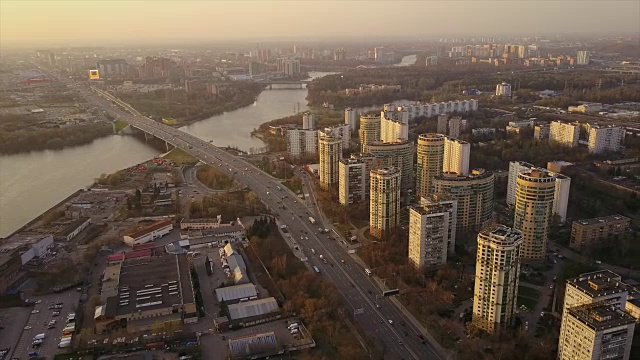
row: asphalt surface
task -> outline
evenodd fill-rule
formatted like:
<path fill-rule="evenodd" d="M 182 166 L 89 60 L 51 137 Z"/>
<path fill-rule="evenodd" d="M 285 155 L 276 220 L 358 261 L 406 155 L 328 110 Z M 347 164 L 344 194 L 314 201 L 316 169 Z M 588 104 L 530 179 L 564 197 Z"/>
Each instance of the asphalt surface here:
<path fill-rule="evenodd" d="M 314 210 L 301 202 L 295 194 L 280 184 L 278 180 L 263 172 L 247 161 L 224 151 L 207 142 L 196 137 L 147 118 L 127 104 L 107 93 L 97 89 L 83 89 L 81 84 L 69 84 L 84 93 L 89 101 L 101 106 L 104 110 L 110 112 L 131 125 L 190 153 L 204 162 L 216 167 L 252 189 L 255 193 L 287 227 L 308 257 L 310 262 L 321 270 L 321 274 L 334 283 L 346 301 L 347 311 L 351 311 L 355 320 L 367 335 L 384 346 L 386 358 L 409 359 L 441 359 L 445 358 L 436 349 L 435 345 L 428 342 L 422 343 L 418 337 L 419 332 L 404 313 L 388 299 L 377 299 L 382 292 L 365 272 L 348 254 L 338 240 L 329 240 L 325 234 L 318 234 L 318 228 L 333 229 L 329 224 L 325 224 Z M 320 253 L 327 259 L 327 265 L 319 260 Z M 316 224 L 310 224 L 309 215 L 317 220 Z M 332 229 L 331 236 L 338 237 L 337 233 Z M 317 252 L 315 257 L 311 252 L 312 247 Z"/>

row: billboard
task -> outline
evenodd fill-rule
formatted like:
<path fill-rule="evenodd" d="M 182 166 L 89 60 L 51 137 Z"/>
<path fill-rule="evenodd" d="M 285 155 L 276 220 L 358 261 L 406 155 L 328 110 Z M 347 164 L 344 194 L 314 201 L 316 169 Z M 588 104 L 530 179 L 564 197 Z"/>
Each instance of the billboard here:
<path fill-rule="evenodd" d="M 92 80 L 96 80 L 100 79 L 99 72 L 99 70 L 97 69 L 93 70 L 89 70 L 89 79 Z"/>

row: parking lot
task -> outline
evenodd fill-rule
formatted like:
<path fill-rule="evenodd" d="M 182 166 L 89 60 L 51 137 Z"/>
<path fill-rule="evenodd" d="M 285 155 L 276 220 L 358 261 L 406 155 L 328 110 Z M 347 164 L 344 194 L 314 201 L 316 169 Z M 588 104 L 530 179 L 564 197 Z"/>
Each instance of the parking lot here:
<path fill-rule="evenodd" d="M 19 359 L 28 359 L 30 353 L 37 352 L 39 356 L 50 359 L 58 352 L 58 344 L 61 337 L 63 328 L 67 325 L 67 315 L 74 312 L 81 293 L 72 290 L 62 293 L 31 297 L 30 300 L 38 303 L 33 307 L 26 309 L 30 311 L 28 319 L 22 327 L 17 328 L 20 333 L 19 340 L 12 347 L 14 350 L 12 357 Z M 45 334 L 45 338 L 42 344 L 35 349 L 32 345 L 32 341 L 37 334 Z M 49 309 L 50 305 L 61 304 L 61 309 Z M 56 320 L 54 325 L 49 329 L 50 320 Z M 59 312 L 59 316 L 54 316 L 54 311 Z"/>

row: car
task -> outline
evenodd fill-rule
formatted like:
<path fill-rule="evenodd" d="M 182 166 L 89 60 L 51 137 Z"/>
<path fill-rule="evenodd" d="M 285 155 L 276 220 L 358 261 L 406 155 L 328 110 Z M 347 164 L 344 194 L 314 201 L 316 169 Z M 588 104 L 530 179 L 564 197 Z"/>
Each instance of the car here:
<path fill-rule="evenodd" d="M 554 289 L 554 284 L 551 284 L 550 287 L 550 289 Z"/>
<path fill-rule="evenodd" d="M 544 311 L 539 314 L 541 315 L 539 316 L 544 317 L 545 313 Z"/>
<path fill-rule="evenodd" d="M 58 312 L 53 312 L 52 315 L 52 317 L 57 317 L 61 314 Z"/>
<path fill-rule="evenodd" d="M 395 323 L 390 319 L 388 319 L 389 324 L 393 325 Z"/>
<path fill-rule="evenodd" d="M 35 314 L 40 313 L 38 312 L 40 311 L 35 309 L 31 311 L 31 314 Z"/>
<path fill-rule="evenodd" d="M 32 329 L 32 327 L 27 325 L 28 326 L 26 326 L 22 329 L 27 330 L 28 330 Z"/>
<path fill-rule="evenodd" d="M 42 300 L 39 300 L 35 301 L 35 304 L 39 304 L 43 301 Z"/>

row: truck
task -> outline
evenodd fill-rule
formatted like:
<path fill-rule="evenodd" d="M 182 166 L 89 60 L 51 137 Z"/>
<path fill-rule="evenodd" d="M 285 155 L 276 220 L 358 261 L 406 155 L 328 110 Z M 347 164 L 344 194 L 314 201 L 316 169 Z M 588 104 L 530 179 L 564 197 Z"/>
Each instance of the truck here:
<path fill-rule="evenodd" d="M 311 224 L 315 224 L 316 222 L 314 218 L 312 217 L 310 217 L 308 218 Z"/>

